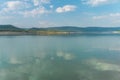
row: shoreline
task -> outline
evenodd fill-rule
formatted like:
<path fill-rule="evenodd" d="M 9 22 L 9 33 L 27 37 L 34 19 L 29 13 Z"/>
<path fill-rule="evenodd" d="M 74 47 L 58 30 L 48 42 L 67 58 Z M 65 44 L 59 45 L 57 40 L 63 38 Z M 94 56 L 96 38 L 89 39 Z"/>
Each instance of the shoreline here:
<path fill-rule="evenodd" d="M 19 32 L 21 31 L 0 31 L 0 36 L 13 36 L 26 35 L 33 35 L 46 36 L 52 36 L 56 35 L 54 36 L 65 35 L 120 35 L 120 33 L 104 32 L 60 32 L 58 31 L 59 32 L 55 31 L 57 32 L 51 31 L 42 31 L 36 32 L 38 31 L 33 32 L 29 32 L 28 30 L 28 32 L 24 31 Z"/>

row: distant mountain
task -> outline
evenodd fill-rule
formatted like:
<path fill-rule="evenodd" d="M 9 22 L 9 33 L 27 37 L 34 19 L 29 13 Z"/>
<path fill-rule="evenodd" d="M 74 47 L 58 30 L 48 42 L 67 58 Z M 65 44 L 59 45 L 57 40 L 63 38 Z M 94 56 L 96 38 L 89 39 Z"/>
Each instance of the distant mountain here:
<path fill-rule="evenodd" d="M 116 31 L 120 31 L 120 27 L 81 27 L 67 26 L 63 26 L 61 27 L 56 27 L 42 28 L 32 28 L 29 30 L 41 30 L 50 31 L 48 30 L 53 31 L 60 31 L 73 32 L 109 32 Z"/>
<path fill-rule="evenodd" d="M 0 31 L 20 31 L 24 30 L 24 29 L 16 27 L 12 25 L 0 25 Z"/>
<path fill-rule="evenodd" d="M 15 26 L 11 25 L 0 25 L 0 32 L 1 36 L 3 34 L 25 34 L 29 35 L 27 34 L 32 35 L 30 34 L 37 35 L 35 34 L 40 35 L 58 35 L 63 34 L 61 35 L 66 34 L 117 34 L 115 33 L 120 34 L 120 27 L 82 27 L 68 26 L 55 27 L 41 28 L 31 28 L 27 29 L 23 28 L 19 28 Z"/>
<path fill-rule="evenodd" d="M 116 31 L 120 31 L 120 27 L 85 27 L 87 28 L 83 28 L 83 32 L 109 32 Z"/>

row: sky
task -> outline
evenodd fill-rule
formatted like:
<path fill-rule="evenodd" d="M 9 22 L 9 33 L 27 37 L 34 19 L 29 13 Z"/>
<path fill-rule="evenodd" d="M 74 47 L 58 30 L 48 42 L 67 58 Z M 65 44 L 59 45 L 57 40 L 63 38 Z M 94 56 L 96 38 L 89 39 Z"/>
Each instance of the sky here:
<path fill-rule="evenodd" d="M 65 26 L 69 26 L 88 27 L 120 27 L 120 0 L 0 0 L 0 25 L 9 24 L 14 25 L 18 27 L 26 28 L 35 27 L 50 27 Z"/>

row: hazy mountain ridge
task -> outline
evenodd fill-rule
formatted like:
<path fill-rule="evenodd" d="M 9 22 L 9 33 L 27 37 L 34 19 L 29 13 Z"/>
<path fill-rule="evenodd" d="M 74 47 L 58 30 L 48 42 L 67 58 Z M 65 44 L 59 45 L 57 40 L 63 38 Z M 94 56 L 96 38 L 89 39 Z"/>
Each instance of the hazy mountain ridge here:
<path fill-rule="evenodd" d="M 23 28 L 19 28 L 15 26 L 11 25 L 0 25 L 0 30 L 1 34 L 7 32 L 7 34 L 12 34 L 10 33 L 15 34 L 17 33 L 17 35 L 19 31 L 19 34 L 38 34 L 47 35 L 62 34 L 74 34 L 72 33 L 76 34 L 74 33 L 81 34 L 87 34 L 85 33 L 90 34 L 92 34 L 90 33 L 95 34 L 97 34 L 106 33 L 104 34 L 108 33 L 106 34 L 113 33 L 120 33 L 120 27 L 82 27 L 68 26 L 55 27 L 41 28 L 29 28 L 27 29 Z"/>
<path fill-rule="evenodd" d="M 58 31 L 62 31 L 75 32 L 105 32 L 116 31 L 120 31 L 120 27 L 83 27 L 69 26 L 62 26 L 60 27 L 56 27 L 42 28 L 30 28 L 30 30 L 49 30 Z"/>
<path fill-rule="evenodd" d="M 24 30 L 24 29 L 16 27 L 12 25 L 0 25 L 0 31 L 20 31 Z"/>

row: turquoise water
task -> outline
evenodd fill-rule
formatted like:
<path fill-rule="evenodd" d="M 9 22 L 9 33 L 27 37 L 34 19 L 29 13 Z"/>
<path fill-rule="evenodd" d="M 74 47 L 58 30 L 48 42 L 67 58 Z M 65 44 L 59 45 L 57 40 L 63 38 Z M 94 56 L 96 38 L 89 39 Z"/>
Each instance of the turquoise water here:
<path fill-rule="evenodd" d="M 0 80 L 120 80 L 120 36 L 109 36 L 111 35 L 106 36 L 98 35 L 100 36 L 91 35 L 87 36 L 87 35 L 79 36 L 0 36 Z"/>

